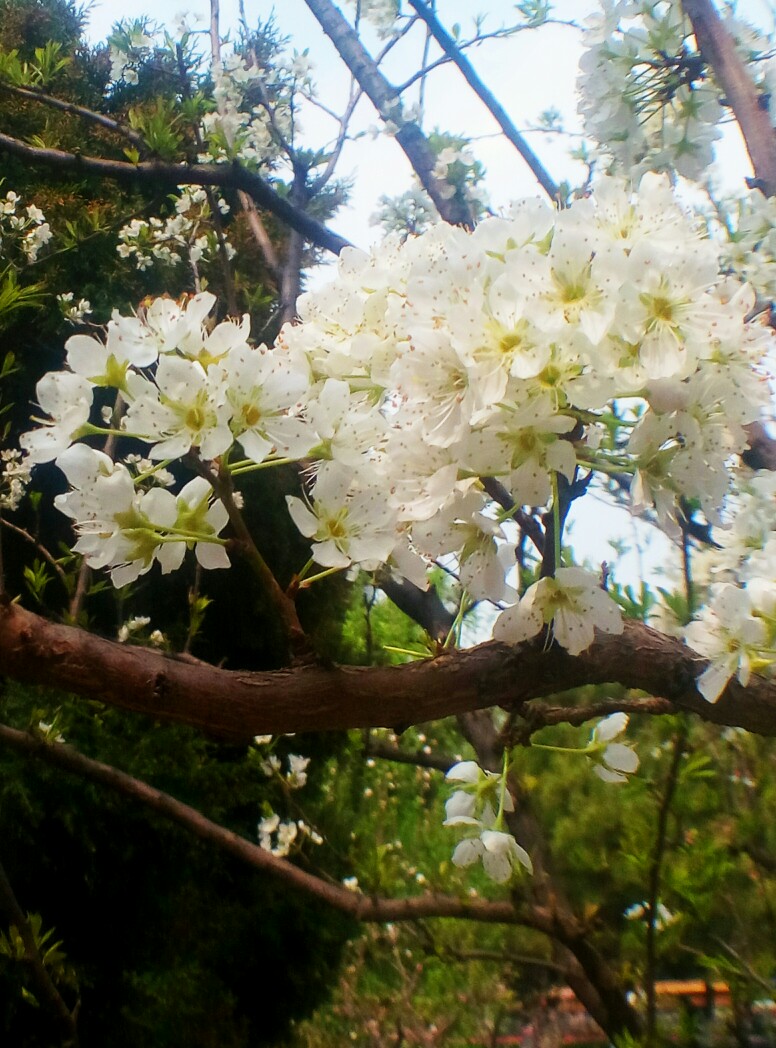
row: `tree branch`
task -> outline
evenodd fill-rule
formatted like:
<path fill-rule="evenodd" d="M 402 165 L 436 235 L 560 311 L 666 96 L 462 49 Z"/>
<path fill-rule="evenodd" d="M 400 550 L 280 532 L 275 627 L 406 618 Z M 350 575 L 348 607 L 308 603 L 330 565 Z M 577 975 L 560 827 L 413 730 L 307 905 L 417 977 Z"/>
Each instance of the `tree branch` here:
<path fill-rule="evenodd" d="M 601 635 L 588 650 L 575 657 L 556 647 L 546 651 L 539 640 L 512 647 L 495 642 L 401 666 L 346 667 L 317 665 L 257 673 L 190 664 L 172 656 L 112 641 L 73 627 L 53 623 L 8 601 L 0 604 L 0 673 L 26 683 L 40 683 L 160 719 L 186 723 L 216 736 L 244 740 L 254 735 L 415 724 L 496 704 L 514 710 L 527 702 L 585 685 L 612 682 L 661 696 L 678 707 L 712 723 L 741 727 L 764 736 L 776 736 L 776 683 L 754 676 L 746 689 L 733 680 L 716 704 L 707 703 L 694 686 L 707 661 L 679 642 L 634 621 L 627 621 L 622 636 Z"/>
<path fill-rule="evenodd" d="M 455 762 L 454 758 L 444 755 L 427 754 L 422 751 L 412 752 L 400 749 L 396 746 L 376 739 L 369 738 L 365 741 L 364 750 L 364 756 L 396 763 L 436 770 L 446 773 Z"/>
<path fill-rule="evenodd" d="M 19 97 L 38 102 L 49 107 L 81 118 L 86 121 L 97 125 L 124 138 L 141 150 L 147 153 L 148 147 L 142 134 L 106 115 L 76 104 L 49 95 L 39 89 L 12 85 L 7 83 L 0 83 L 0 89 Z"/>
<path fill-rule="evenodd" d="M 432 10 L 421 0 L 409 0 L 410 4 L 428 27 L 430 32 L 445 54 L 457 67 L 470 87 L 492 115 L 507 140 L 514 146 L 526 163 L 539 184 L 552 201 L 557 201 L 559 188 L 531 148 L 517 129 L 501 104 L 479 77 L 471 63 L 454 40 L 442 25 Z"/>
<path fill-rule="evenodd" d="M 644 698 L 607 700 L 583 706 L 562 706 L 556 707 L 540 705 L 532 705 L 523 713 L 532 733 L 544 727 L 564 723 L 579 726 L 590 720 L 608 716 L 615 712 L 624 712 L 630 714 L 641 714 L 662 716 L 677 712 L 677 707 L 667 699 L 656 697 Z"/>
<path fill-rule="evenodd" d="M 489 923 L 503 923 L 524 925 L 551 936 L 553 924 L 550 913 L 530 906 L 523 907 L 510 901 L 486 901 L 432 893 L 401 899 L 394 899 L 357 893 L 313 875 L 210 820 L 196 810 L 158 789 L 111 766 L 84 756 L 67 744 L 49 742 L 43 738 L 0 724 L 0 741 L 27 756 L 66 770 L 133 799 L 165 818 L 177 823 L 195 835 L 254 868 L 282 880 L 288 885 L 315 897 L 361 922 L 411 921 L 431 917 L 455 917 Z"/>
<path fill-rule="evenodd" d="M 692 25 L 699 49 L 713 70 L 740 127 L 753 167 L 756 184 L 767 197 L 776 194 L 776 131 L 772 125 L 768 106 L 755 87 L 729 33 L 723 24 L 711 0 L 682 0 L 683 8 Z"/>
<path fill-rule="evenodd" d="M 445 193 L 450 188 L 448 182 L 433 175 L 437 158 L 417 122 L 404 120 L 397 90 L 382 74 L 377 64 L 363 46 L 357 34 L 330 0 L 305 0 L 308 7 L 334 45 L 341 58 L 377 110 L 383 121 L 396 126 L 395 137 L 410 162 L 422 185 L 433 201 L 441 217 L 451 224 L 469 227 L 474 223 L 469 206 Z"/>
<path fill-rule="evenodd" d="M 155 186 L 160 183 L 175 186 L 190 184 L 243 190 L 262 208 L 273 213 L 290 227 L 300 233 L 311 243 L 337 255 L 346 247 L 351 246 L 349 242 L 281 197 L 264 179 L 235 162 L 228 164 L 195 164 L 168 162 L 159 160 L 145 161 L 136 164 L 70 153 L 54 149 L 34 147 L 0 132 L 0 153 L 5 152 L 54 169 Z"/>
<path fill-rule="evenodd" d="M 70 1011 L 53 982 L 46 968 L 37 945 L 33 931 L 17 900 L 4 868 L 0 862 L 0 911 L 5 912 L 7 919 L 16 928 L 24 948 L 24 955 L 23 959 L 28 966 L 40 997 L 56 1020 L 66 1039 L 65 1046 L 78 1046 L 78 1036 L 76 1024 L 76 1013 Z"/>

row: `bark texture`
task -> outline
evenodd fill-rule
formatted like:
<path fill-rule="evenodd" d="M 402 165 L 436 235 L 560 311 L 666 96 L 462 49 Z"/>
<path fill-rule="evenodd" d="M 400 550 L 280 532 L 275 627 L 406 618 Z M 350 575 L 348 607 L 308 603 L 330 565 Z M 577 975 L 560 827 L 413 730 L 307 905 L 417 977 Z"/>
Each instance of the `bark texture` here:
<path fill-rule="evenodd" d="M 318 664 L 264 672 L 226 670 L 105 639 L 74 627 L 53 623 L 12 603 L 0 604 L 0 673 L 23 682 L 48 685 L 163 720 L 186 723 L 215 736 L 243 740 L 256 734 L 403 726 L 493 706 L 519 708 L 527 702 L 587 684 L 614 682 L 669 700 L 674 706 L 714 723 L 740 727 L 764 735 L 776 735 L 776 683 L 754 677 L 746 689 L 733 681 L 717 704 L 708 704 L 696 690 L 695 681 L 707 662 L 680 642 L 634 622 L 626 622 L 622 636 L 602 636 L 585 652 L 574 658 L 558 647 L 546 651 L 538 641 L 511 647 L 493 641 L 466 651 L 446 653 L 414 664 L 391 667 L 352 667 Z"/>

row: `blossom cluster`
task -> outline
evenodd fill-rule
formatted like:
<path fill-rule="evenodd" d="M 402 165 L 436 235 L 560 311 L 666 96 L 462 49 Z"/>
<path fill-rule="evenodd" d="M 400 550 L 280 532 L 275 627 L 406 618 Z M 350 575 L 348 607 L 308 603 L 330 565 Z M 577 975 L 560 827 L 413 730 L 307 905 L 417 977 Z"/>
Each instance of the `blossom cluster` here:
<path fill-rule="evenodd" d="M 52 238 L 52 232 L 42 210 L 33 204 L 23 206 L 21 196 L 10 190 L 0 201 L 0 249 L 5 257 L 13 257 L 17 253 L 24 263 L 33 263 L 37 261 L 40 251 Z"/>
<path fill-rule="evenodd" d="M 238 157 L 242 163 L 256 167 L 274 160 L 278 153 L 278 134 L 289 141 L 298 125 L 291 103 L 291 88 L 280 68 L 266 69 L 234 52 L 214 68 L 214 97 L 217 109 L 203 117 L 202 128 L 207 151 L 201 158 L 205 161 L 229 161 Z M 299 66 L 298 71 L 304 80 L 310 71 Z"/>
<path fill-rule="evenodd" d="M 710 522 L 718 521 L 730 483 L 729 460 L 746 446 L 745 425 L 757 419 L 770 394 L 761 363 L 773 343 L 770 328 L 746 321 L 755 301 L 751 289 L 719 274 L 719 250 L 678 204 L 665 177 L 649 174 L 635 191 L 618 178 L 601 179 L 593 194 L 558 212 L 534 198 L 516 204 L 506 216 L 484 220 L 472 234 L 443 224 L 405 242 L 393 237 L 369 254 L 348 248 L 341 256 L 338 281 L 299 299 L 301 323 L 285 326 L 273 348 L 248 343 L 248 321 L 211 324 L 212 295 L 205 293 L 181 303 L 159 298 L 131 317 L 113 316 L 105 340 L 77 334 L 66 342 L 68 371 L 44 376 L 37 388 L 39 405 L 52 419 L 21 441 L 32 462 L 61 458 L 74 440 L 95 430 L 90 421 L 95 386 L 114 387 L 126 408 L 118 431 L 148 444 L 147 456 L 158 465 L 191 453 L 240 473 L 279 462 L 304 461 L 307 479 L 303 495 L 287 497 L 291 518 L 311 543 L 312 560 L 326 571 L 358 567 L 371 571 L 386 565 L 424 587 L 430 563 L 452 559 L 471 598 L 505 606 L 495 632 L 504 641 L 524 640 L 550 627 L 557 641 L 575 654 L 592 643 L 595 628 L 615 633 L 622 628 L 619 611 L 592 575 L 564 565 L 518 597 L 514 572 L 515 531 L 508 507 L 495 505 L 484 478 L 497 479 L 517 506 L 557 505 L 560 483 L 570 484 L 580 470 L 630 476 L 633 508 L 653 511 L 667 529 L 675 528 L 681 499 L 697 500 Z M 82 503 L 66 495 L 60 505 L 89 533 L 78 541 L 93 563 L 119 568 L 118 579 L 151 565 L 147 553 L 121 543 L 109 556 L 100 545 L 117 532 L 87 523 L 105 516 L 94 508 L 81 520 Z M 214 517 L 206 539 L 196 543 L 197 557 L 211 567 L 227 562 Z M 121 469 L 94 462 L 88 468 L 112 476 Z M 231 454 L 236 442 L 246 458 L 236 462 Z M 139 493 L 156 508 L 160 494 Z M 162 521 L 146 513 L 158 536 Z"/>
<path fill-rule="evenodd" d="M 762 300 L 769 301 L 776 299 L 776 201 L 763 195 L 758 189 L 737 197 L 734 207 L 725 212 L 724 204 L 720 205 L 723 211 L 728 241 L 724 246 L 722 260 L 725 266 L 751 285 Z"/>
<path fill-rule="evenodd" d="M 23 497 L 30 480 L 30 463 L 24 459 L 21 452 L 16 449 L 2 449 L 0 453 L 0 510 L 5 509 L 12 511 L 17 509 Z"/>
<path fill-rule="evenodd" d="M 155 45 L 154 39 L 148 32 L 143 20 L 126 20 L 115 27 L 113 35 L 109 39 L 109 55 L 111 63 L 111 81 L 135 86 L 139 82 L 138 68 L 152 51 Z"/>
<path fill-rule="evenodd" d="M 474 761 L 463 761 L 451 766 L 446 775 L 447 780 L 459 784 L 446 803 L 445 827 L 465 827 L 467 834 L 459 843 L 453 853 L 453 864 L 462 867 L 468 867 L 481 860 L 486 874 L 497 883 L 504 883 L 511 878 L 516 867 L 521 866 L 530 873 L 533 869 L 530 856 L 504 827 L 503 814 L 514 811 L 514 803 L 507 787 L 504 774 L 485 771 Z"/>
<path fill-rule="evenodd" d="M 307 782 L 307 768 L 311 759 L 294 754 L 288 754 L 287 759 L 288 769 L 284 777 L 282 773 L 282 761 L 276 754 L 272 754 L 262 762 L 261 766 L 264 773 L 269 777 L 279 776 L 283 781 L 286 787 L 291 790 L 303 789 Z"/>
<path fill-rule="evenodd" d="M 738 495 L 731 504 L 724 548 L 709 553 L 713 581 L 710 600 L 685 630 L 685 638 L 691 646 L 709 659 L 710 663 L 698 680 L 697 687 L 708 701 L 716 702 L 733 675 L 746 687 L 752 672 L 772 673 L 776 664 L 776 499 L 776 477 L 771 471 L 760 471 L 748 477 L 741 476 Z"/>
<path fill-rule="evenodd" d="M 396 24 L 400 14 L 400 0 L 362 0 L 359 4 L 360 16 L 375 27 L 380 37 L 385 38 L 390 36 L 396 32 Z"/>
<path fill-rule="evenodd" d="M 57 463 L 67 478 L 72 490 L 55 498 L 55 507 L 74 520 L 79 538 L 73 548 L 94 568 L 108 568 L 115 587 L 125 586 L 149 570 L 158 561 L 164 574 L 180 567 L 187 549 L 193 548 L 198 561 L 203 568 L 228 567 L 229 561 L 218 536 L 228 521 L 223 503 L 212 499 L 211 485 L 202 477 L 193 478 L 177 495 L 157 485 L 143 491 L 125 465 L 113 461 L 106 455 L 80 443 L 70 447 L 57 458 Z"/>
<path fill-rule="evenodd" d="M 174 266 L 178 265 L 184 257 L 195 267 L 201 262 L 213 261 L 219 250 L 218 240 L 211 223 L 212 217 L 207 191 L 201 187 L 184 186 L 181 195 L 175 201 L 174 214 L 164 220 L 154 216 L 147 220 L 134 218 L 119 231 L 117 251 L 121 257 L 133 259 L 138 270 L 143 271 L 152 266 L 155 261 Z M 220 197 L 216 204 L 221 215 L 229 213 L 229 204 Z M 225 249 L 229 258 L 234 256 L 234 248 L 225 240 Z"/>
<path fill-rule="evenodd" d="M 600 0 L 600 11 L 586 19 L 578 85 L 580 97 L 579 109 L 587 134 L 600 145 L 600 154 L 634 177 L 648 170 L 675 172 L 687 178 L 700 180 L 713 161 L 713 143 L 721 136 L 720 124 L 724 116 L 724 94 L 697 48 L 690 23 L 680 4 L 661 0 Z M 723 22 L 760 94 L 762 102 L 776 124 L 776 106 L 771 105 L 776 78 L 773 40 L 727 11 Z"/>
<path fill-rule="evenodd" d="M 57 302 L 65 320 L 72 324 L 78 324 L 84 322 L 88 316 L 92 313 L 91 302 L 86 299 L 82 299 L 75 301 L 73 292 L 65 292 L 57 295 Z"/>
<path fill-rule="evenodd" d="M 305 837 L 309 837 L 314 844 L 323 844 L 323 839 L 317 832 L 301 819 L 295 820 L 282 820 L 278 814 L 273 812 L 259 821 L 258 826 L 259 846 L 279 858 L 285 858 L 291 851 L 293 846 L 298 843 Z"/>

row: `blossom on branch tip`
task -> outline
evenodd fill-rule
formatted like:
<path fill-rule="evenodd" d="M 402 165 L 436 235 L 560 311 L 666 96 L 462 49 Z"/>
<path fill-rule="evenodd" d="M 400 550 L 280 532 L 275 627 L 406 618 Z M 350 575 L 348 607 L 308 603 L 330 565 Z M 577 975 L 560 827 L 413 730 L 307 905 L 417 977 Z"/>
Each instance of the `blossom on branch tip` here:
<path fill-rule="evenodd" d="M 612 741 L 624 732 L 629 722 L 629 716 L 620 711 L 610 715 L 599 722 L 593 730 L 586 752 L 593 759 L 600 759 L 600 763 L 594 763 L 593 772 L 605 782 L 614 783 L 627 782 L 627 775 L 636 773 L 640 762 L 637 754 L 632 748 L 622 743 Z"/>
<path fill-rule="evenodd" d="M 394 514 L 386 504 L 380 490 L 375 487 L 351 488 L 352 474 L 348 469 L 334 462 L 323 464 L 318 472 L 313 492 L 313 501 L 307 504 L 295 496 L 286 496 L 289 511 L 294 522 L 302 534 L 313 540 L 312 555 L 315 561 L 324 568 L 345 568 L 352 564 L 360 564 L 366 570 L 375 570 L 387 561 L 396 541 L 394 530 Z"/>
<path fill-rule="evenodd" d="M 463 827 L 468 835 L 457 844 L 451 860 L 459 867 L 467 867 L 482 859 L 486 874 L 497 883 L 505 883 L 511 876 L 516 865 L 524 867 L 530 874 L 533 870 L 530 856 L 502 826 L 503 814 L 514 812 L 514 803 L 505 780 L 506 769 L 499 774 L 481 769 L 475 760 L 457 762 L 448 770 L 446 777 L 449 781 L 461 784 L 446 802 L 445 827 Z"/>
<path fill-rule="evenodd" d="M 753 670 L 763 669 L 773 663 L 776 637 L 776 585 L 771 579 L 753 578 L 743 588 L 725 582 L 712 588 L 712 599 L 696 620 L 685 628 L 685 640 L 693 648 L 710 659 L 710 665 L 699 675 L 696 685 L 703 697 L 712 703 L 718 700 L 734 675 L 745 688 Z"/>
<path fill-rule="evenodd" d="M 72 519 L 79 538 L 74 547 L 95 568 L 109 568 L 114 585 L 118 587 L 128 584 L 150 569 L 156 559 L 165 573 L 178 569 L 187 549 L 193 548 L 199 564 L 206 569 L 229 567 L 229 561 L 218 534 L 227 524 L 227 513 L 221 501 L 211 501 L 211 490 L 207 481 L 198 477 L 187 483 L 177 496 L 162 487 L 138 492 L 128 469 L 102 453 L 77 443 L 59 456 L 56 461 L 71 485 L 70 491 L 55 498 L 55 506 Z"/>
<path fill-rule="evenodd" d="M 595 576 L 579 568 L 558 568 L 554 577 L 543 578 L 529 587 L 519 603 L 501 613 L 494 627 L 494 639 L 513 644 L 535 637 L 546 626 L 551 626 L 553 639 L 573 655 L 577 655 L 593 643 L 596 629 L 617 635 L 623 631 L 622 615 L 619 607 L 600 586 Z"/>
<path fill-rule="evenodd" d="M 517 866 L 521 866 L 529 873 L 534 872 L 529 854 L 520 846 L 512 835 L 503 831 L 483 830 L 479 837 L 463 839 L 457 846 L 452 857 L 453 864 L 466 868 L 481 859 L 486 874 L 497 883 L 504 883 L 509 880 Z"/>

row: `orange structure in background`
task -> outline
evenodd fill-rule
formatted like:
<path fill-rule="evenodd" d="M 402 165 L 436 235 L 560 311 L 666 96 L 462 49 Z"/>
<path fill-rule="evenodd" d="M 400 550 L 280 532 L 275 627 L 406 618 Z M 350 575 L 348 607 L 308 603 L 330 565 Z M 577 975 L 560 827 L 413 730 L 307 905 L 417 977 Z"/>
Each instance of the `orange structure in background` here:
<path fill-rule="evenodd" d="M 553 1044 L 560 1048 L 567 1045 L 608 1046 L 609 1041 L 575 996 L 570 987 L 560 986 L 549 991 L 536 1011 L 534 1022 L 524 1026 L 520 1033 L 505 1034 L 497 1037 L 494 1043 L 500 1046 L 517 1045 L 527 1048 L 548 1043 L 548 1034 L 554 1037 Z M 722 981 L 708 982 L 700 978 L 659 980 L 655 985 L 658 1009 L 668 1013 L 681 1005 L 699 1009 L 712 1008 L 728 1009 L 732 1005 L 729 985 Z M 767 1001 L 769 1012 L 774 1010 L 772 1003 Z"/>

